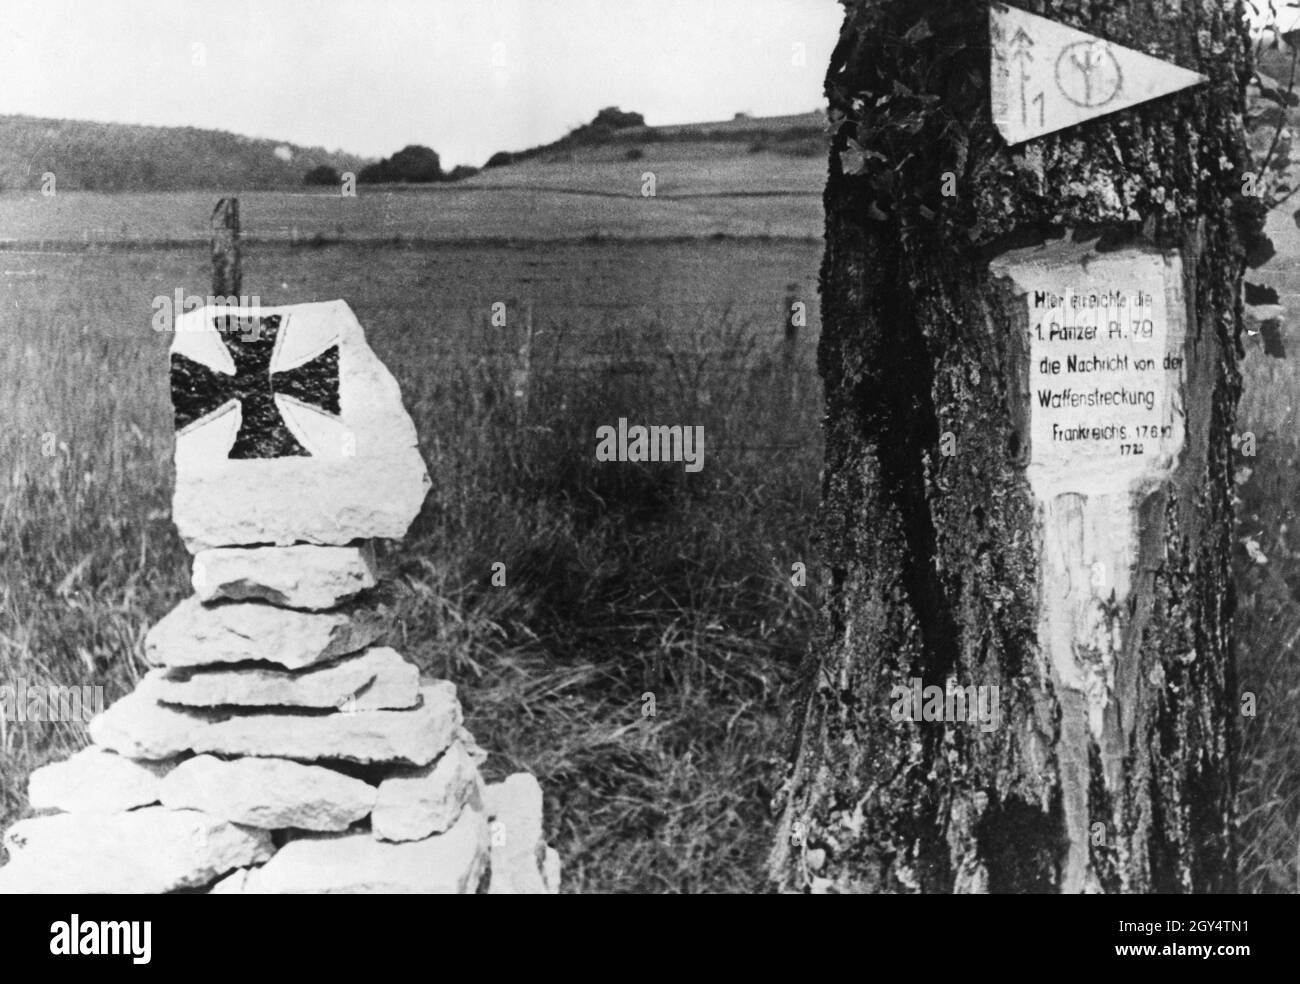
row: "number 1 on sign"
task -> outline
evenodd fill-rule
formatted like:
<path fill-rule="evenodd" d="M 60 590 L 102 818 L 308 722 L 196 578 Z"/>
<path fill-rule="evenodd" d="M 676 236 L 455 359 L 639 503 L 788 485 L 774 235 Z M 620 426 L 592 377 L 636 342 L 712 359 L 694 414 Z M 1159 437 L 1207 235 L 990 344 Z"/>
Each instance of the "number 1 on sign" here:
<path fill-rule="evenodd" d="M 1027 83 L 1030 78 L 1026 75 L 1022 75 L 1021 86 L 1022 125 L 1030 126 L 1031 106 L 1036 105 L 1039 111 L 1039 125 L 1045 125 L 1045 96 L 1041 88 L 1036 96 L 1031 99 L 1027 99 Z"/>

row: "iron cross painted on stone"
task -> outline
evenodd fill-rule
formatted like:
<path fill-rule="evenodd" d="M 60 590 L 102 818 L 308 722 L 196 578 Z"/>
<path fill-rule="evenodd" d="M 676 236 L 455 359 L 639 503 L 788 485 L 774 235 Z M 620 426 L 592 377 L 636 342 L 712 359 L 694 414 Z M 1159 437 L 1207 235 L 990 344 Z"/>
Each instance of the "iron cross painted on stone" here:
<path fill-rule="evenodd" d="M 241 414 L 240 426 L 228 456 L 231 460 L 311 456 L 290 430 L 276 404 L 277 395 L 300 403 L 313 410 L 337 417 L 339 413 L 339 349 L 336 343 L 300 365 L 280 371 L 272 369 L 288 323 L 280 315 L 246 316 L 220 314 L 212 322 L 233 363 L 234 375 L 218 371 L 176 352 L 171 355 L 171 390 L 177 432 L 205 424 L 238 406 Z"/>

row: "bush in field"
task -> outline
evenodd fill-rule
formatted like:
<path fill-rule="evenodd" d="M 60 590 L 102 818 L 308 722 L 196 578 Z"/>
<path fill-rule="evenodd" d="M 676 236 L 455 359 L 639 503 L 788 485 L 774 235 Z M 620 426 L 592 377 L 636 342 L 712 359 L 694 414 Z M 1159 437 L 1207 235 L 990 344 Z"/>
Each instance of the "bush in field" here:
<path fill-rule="evenodd" d="M 444 180 L 451 182 L 462 180 L 478 173 L 478 169 L 468 165 L 458 165 L 445 175 Z"/>
<path fill-rule="evenodd" d="M 492 155 L 485 164 L 485 168 L 491 168 L 526 160 L 547 151 L 565 150 L 580 145 L 602 144 L 620 131 L 646 127 L 644 116 L 637 112 L 623 111 L 617 107 L 606 107 L 598 112 L 591 122 L 576 127 L 563 137 L 553 143 L 516 152 L 501 151 Z M 644 135 L 645 139 L 655 139 L 653 130 Z"/>
<path fill-rule="evenodd" d="M 599 111 L 590 126 L 595 129 L 615 130 L 645 126 L 645 120 L 642 114 L 634 112 L 625 112 L 616 107 L 608 107 Z"/>
<path fill-rule="evenodd" d="M 439 155 L 430 148 L 419 145 L 409 145 L 393 155 L 363 169 L 357 178 L 360 183 L 428 183 L 444 180 Z"/>
<path fill-rule="evenodd" d="M 304 177 L 304 184 L 311 186 L 337 186 L 341 180 L 341 176 L 337 170 L 327 165 L 320 165 L 308 171 Z"/>

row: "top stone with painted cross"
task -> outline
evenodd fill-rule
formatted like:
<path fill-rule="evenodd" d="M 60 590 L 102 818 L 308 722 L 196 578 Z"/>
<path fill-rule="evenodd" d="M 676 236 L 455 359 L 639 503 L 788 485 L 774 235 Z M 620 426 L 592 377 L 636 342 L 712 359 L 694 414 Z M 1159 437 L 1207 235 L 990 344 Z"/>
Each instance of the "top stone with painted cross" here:
<path fill-rule="evenodd" d="M 415 428 L 403 406 L 397 383 L 366 343 L 363 330 L 346 302 L 336 301 L 270 308 L 203 307 L 179 317 L 171 350 L 171 383 L 176 429 L 174 520 L 191 552 L 215 546 L 295 543 L 344 544 L 360 538 L 403 536 L 424 500 L 430 481 L 418 448 Z"/>

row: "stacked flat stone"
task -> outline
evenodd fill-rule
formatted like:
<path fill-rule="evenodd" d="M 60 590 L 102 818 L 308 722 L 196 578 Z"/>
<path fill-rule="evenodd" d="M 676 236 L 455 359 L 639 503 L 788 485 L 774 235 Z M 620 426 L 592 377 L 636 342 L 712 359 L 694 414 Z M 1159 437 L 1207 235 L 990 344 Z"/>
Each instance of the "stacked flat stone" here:
<path fill-rule="evenodd" d="M 454 683 L 421 678 L 418 668 L 381 641 L 381 620 L 365 599 L 377 582 L 371 539 L 404 536 L 430 484 L 396 382 L 370 350 L 351 310 L 342 301 L 268 309 L 248 315 L 234 332 L 211 307 L 185 316 L 172 349 L 173 394 L 178 426 L 173 516 L 191 552 L 193 594 L 149 630 L 144 651 L 151 668 L 136 688 L 89 723 L 91 747 L 31 774 L 28 793 L 33 811 L 57 811 L 17 822 L 3 839 L 12 860 L 0 872 L 0 891 L 94 893 L 193 891 L 239 893 L 554 893 L 559 887 L 559 856 L 543 842 L 541 788 L 528 773 L 486 785 L 478 770 L 486 756 L 464 726 Z"/>

